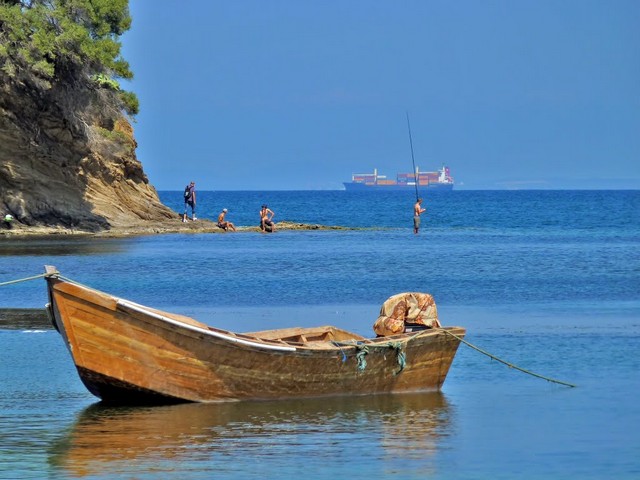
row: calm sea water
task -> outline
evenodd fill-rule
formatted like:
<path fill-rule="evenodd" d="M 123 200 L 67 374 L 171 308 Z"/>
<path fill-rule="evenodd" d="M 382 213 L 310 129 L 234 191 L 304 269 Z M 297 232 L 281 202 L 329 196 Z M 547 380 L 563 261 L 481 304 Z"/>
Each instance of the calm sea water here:
<path fill-rule="evenodd" d="M 347 231 L 169 235 L 116 239 L 54 237 L 18 239 L 0 237 L 0 282 L 40 274 L 45 264 L 53 264 L 68 277 L 144 304 L 191 315 L 211 325 L 242 331 L 297 325 L 331 324 L 369 335 L 381 303 L 390 295 L 404 291 L 426 291 L 434 294 L 443 324 L 466 326 L 470 342 L 525 369 L 579 385 L 570 389 L 517 372 L 462 345 L 442 391 L 435 394 L 212 405 L 184 405 L 150 408 L 106 408 L 82 387 L 60 336 L 52 330 L 0 329 L 0 478 L 292 478 L 375 477 L 460 479 L 513 478 L 640 478 L 640 356 L 640 191 L 582 191 L 458 192 L 424 196 L 427 210 L 419 236 L 411 233 L 413 195 L 328 192 L 199 192 L 198 217 L 214 219 L 222 208 L 229 208 L 229 219 L 239 225 L 255 225 L 260 205 L 266 202 L 280 220 L 357 227 Z M 43 279 L 0 288 L 0 308 L 41 308 L 46 301 Z M 180 192 L 160 192 L 163 202 L 181 212 Z"/>

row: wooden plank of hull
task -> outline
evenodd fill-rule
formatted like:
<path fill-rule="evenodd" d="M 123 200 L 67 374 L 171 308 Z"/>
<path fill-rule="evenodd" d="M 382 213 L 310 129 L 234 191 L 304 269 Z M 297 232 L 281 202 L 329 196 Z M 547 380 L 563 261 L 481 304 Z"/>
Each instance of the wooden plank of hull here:
<path fill-rule="evenodd" d="M 123 307 L 114 297 L 50 277 L 49 281 L 54 315 L 60 331 L 68 345 L 81 378 L 91 392 L 106 401 L 130 403 L 142 401 L 214 401 L 343 395 L 436 390 L 442 386 L 458 346 L 458 340 L 437 329 L 418 334 L 410 334 L 368 342 L 369 353 L 365 356 L 366 368 L 362 371 L 358 368 L 357 347 L 349 345 L 315 348 L 299 344 L 294 347 L 285 344 L 279 349 L 275 340 L 262 342 L 258 339 L 229 332 L 219 337 L 208 334 L 209 327 L 191 319 L 187 325 L 179 323 L 184 317 L 162 313 L 176 322 L 166 322 L 157 310 L 148 309 L 153 315 Z M 400 374 L 396 350 L 389 348 L 391 344 L 402 346 L 406 356 L 406 367 Z M 464 329 L 452 327 L 453 334 L 464 335 Z"/>

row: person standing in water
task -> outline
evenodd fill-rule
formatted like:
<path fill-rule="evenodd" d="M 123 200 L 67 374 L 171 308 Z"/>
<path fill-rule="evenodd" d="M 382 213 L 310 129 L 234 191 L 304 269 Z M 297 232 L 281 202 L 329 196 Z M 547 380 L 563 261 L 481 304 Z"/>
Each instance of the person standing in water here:
<path fill-rule="evenodd" d="M 422 198 L 418 198 L 414 206 L 414 215 L 413 219 L 414 225 L 414 234 L 418 234 L 420 225 L 420 215 L 426 211 L 427 210 L 421 207 L 422 202 Z"/>

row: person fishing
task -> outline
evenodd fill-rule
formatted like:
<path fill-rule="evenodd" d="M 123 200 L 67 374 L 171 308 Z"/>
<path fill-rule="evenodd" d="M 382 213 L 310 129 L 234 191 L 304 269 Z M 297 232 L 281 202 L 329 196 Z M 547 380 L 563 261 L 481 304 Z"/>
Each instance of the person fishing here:
<path fill-rule="evenodd" d="M 418 190 L 419 177 L 417 167 L 416 169 L 414 155 L 410 124 L 408 112 L 407 111 L 406 117 L 410 144 L 413 169 L 415 177 L 415 184 L 416 202 L 414 205 L 414 213 L 413 218 L 414 230 L 414 234 L 418 234 L 420 226 L 420 215 L 427 210 L 421 207 L 422 202 L 422 198 L 419 197 Z"/>

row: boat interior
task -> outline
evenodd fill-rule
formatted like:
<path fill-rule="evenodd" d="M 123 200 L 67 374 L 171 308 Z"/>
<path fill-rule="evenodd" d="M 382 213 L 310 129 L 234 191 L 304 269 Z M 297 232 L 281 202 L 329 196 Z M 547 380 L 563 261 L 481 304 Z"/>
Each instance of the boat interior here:
<path fill-rule="evenodd" d="M 332 348 L 336 347 L 330 342 L 360 342 L 368 339 L 360 335 L 333 326 L 303 327 L 296 327 L 241 333 L 234 332 L 209 326 L 190 317 L 178 314 L 166 312 L 119 299 L 116 308 L 128 312 L 134 311 L 143 312 L 164 318 L 168 318 L 188 325 L 233 337 L 260 341 L 268 343 L 290 344 L 296 346 L 305 346 L 317 348 Z"/>
<path fill-rule="evenodd" d="M 271 340 L 282 341 L 287 343 L 302 344 L 329 342 L 339 342 L 356 340 L 357 341 L 364 341 L 366 338 L 357 334 L 332 326 L 322 326 L 307 328 L 297 327 L 245 333 L 245 335 L 265 340 Z"/>
<path fill-rule="evenodd" d="M 372 343 L 383 342 L 404 337 L 408 333 L 413 333 L 425 330 L 436 330 L 424 325 L 407 323 L 405 331 L 395 335 L 383 337 L 369 338 L 360 335 L 334 326 L 296 327 L 239 333 L 212 327 L 186 316 L 172 313 L 165 312 L 136 304 L 136 307 L 148 312 L 164 316 L 180 322 L 233 337 L 269 343 L 285 344 L 297 347 L 304 347 L 325 349 L 336 348 L 336 343 L 352 343 L 356 344 L 362 342 Z M 126 310 L 131 303 L 120 300 L 117 306 Z"/>

